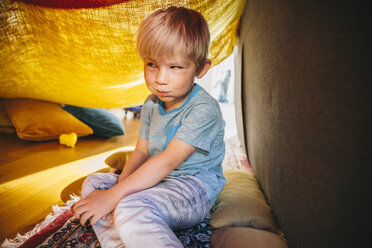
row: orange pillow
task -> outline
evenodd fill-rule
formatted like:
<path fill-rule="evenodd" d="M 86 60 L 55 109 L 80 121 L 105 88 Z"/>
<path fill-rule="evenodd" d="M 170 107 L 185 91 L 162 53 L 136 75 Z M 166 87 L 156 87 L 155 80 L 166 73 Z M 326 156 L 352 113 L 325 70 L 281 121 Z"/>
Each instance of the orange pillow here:
<path fill-rule="evenodd" d="M 59 104 L 50 102 L 28 99 L 5 99 L 1 101 L 4 110 L 12 122 L 16 130 L 17 134 L 21 139 L 39 141 L 58 139 L 61 134 L 70 133 L 74 132 L 79 136 L 83 136 L 93 134 L 93 130 L 91 128 L 63 109 Z"/>
<path fill-rule="evenodd" d="M 3 110 L 0 105 L 0 133 L 15 133 L 15 129 L 12 123 Z"/>

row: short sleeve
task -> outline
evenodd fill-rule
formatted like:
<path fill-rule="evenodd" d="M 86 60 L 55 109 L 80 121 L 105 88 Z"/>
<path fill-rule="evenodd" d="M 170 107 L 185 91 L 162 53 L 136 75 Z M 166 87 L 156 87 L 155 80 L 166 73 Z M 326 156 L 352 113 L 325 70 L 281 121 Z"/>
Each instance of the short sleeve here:
<path fill-rule="evenodd" d="M 203 150 L 210 153 L 211 146 L 218 135 L 223 135 L 225 124 L 221 112 L 217 103 L 215 104 L 200 103 L 194 106 L 192 110 L 188 114 L 181 122 L 180 126 L 175 135 L 174 138 L 178 139 L 187 143 L 195 147 Z"/>
<path fill-rule="evenodd" d="M 151 120 L 151 118 L 155 104 L 154 101 L 155 101 L 154 96 L 155 95 L 150 95 L 145 101 L 142 107 L 141 112 L 141 119 L 139 135 L 142 139 L 148 140 L 149 138 L 149 131 Z"/>

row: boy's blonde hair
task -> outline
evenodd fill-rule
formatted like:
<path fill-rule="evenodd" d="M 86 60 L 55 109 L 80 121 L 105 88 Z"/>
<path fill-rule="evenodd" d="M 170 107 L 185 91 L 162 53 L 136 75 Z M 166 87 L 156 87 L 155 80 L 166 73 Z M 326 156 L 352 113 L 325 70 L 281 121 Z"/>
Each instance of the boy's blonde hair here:
<path fill-rule="evenodd" d="M 203 16 L 198 12 L 194 10 L 182 7 L 172 7 L 157 10 L 143 20 L 139 28 L 137 38 L 137 49 L 142 60 L 154 58 L 165 55 L 171 58 L 180 57 L 186 61 L 191 61 L 195 63 L 198 73 L 204 65 L 207 59 L 209 49 L 210 35 L 207 22 Z"/>

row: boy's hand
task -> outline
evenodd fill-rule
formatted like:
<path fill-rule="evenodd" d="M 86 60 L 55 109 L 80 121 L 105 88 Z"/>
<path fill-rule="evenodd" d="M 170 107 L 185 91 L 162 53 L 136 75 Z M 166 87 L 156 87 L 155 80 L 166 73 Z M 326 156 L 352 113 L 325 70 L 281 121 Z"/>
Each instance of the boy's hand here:
<path fill-rule="evenodd" d="M 87 221 L 91 217 L 90 224 L 93 225 L 101 218 L 106 219 L 108 214 L 113 211 L 116 206 L 118 202 L 110 195 L 108 190 L 97 190 L 92 192 L 84 199 L 77 202 L 73 207 L 74 213 L 75 218 L 80 219 L 80 224 L 85 225 Z M 113 220 L 113 214 L 111 214 L 110 221 L 111 223 Z"/>
<path fill-rule="evenodd" d="M 103 221 L 107 219 L 109 216 L 109 220 L 108 220 L 110 224 L 114 224 L 114 215 L 112 211 L 111 213 L 106 215 L 101 218 Z"/>

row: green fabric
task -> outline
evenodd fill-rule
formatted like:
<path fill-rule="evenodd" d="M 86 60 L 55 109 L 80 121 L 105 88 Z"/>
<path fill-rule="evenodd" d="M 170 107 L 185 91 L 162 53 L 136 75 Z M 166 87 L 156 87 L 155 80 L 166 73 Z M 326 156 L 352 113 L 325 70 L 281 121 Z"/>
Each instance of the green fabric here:
<path fill-rule="evenodd" d="M 125 134 L 123 123 L 115 116 L 105 109 L 95 108 L 79 107 L 75 106 L 67 105 L 62 108 L 67 111 L 93 129 L 95 135 L 106 137 L 111 137 Z"/>

